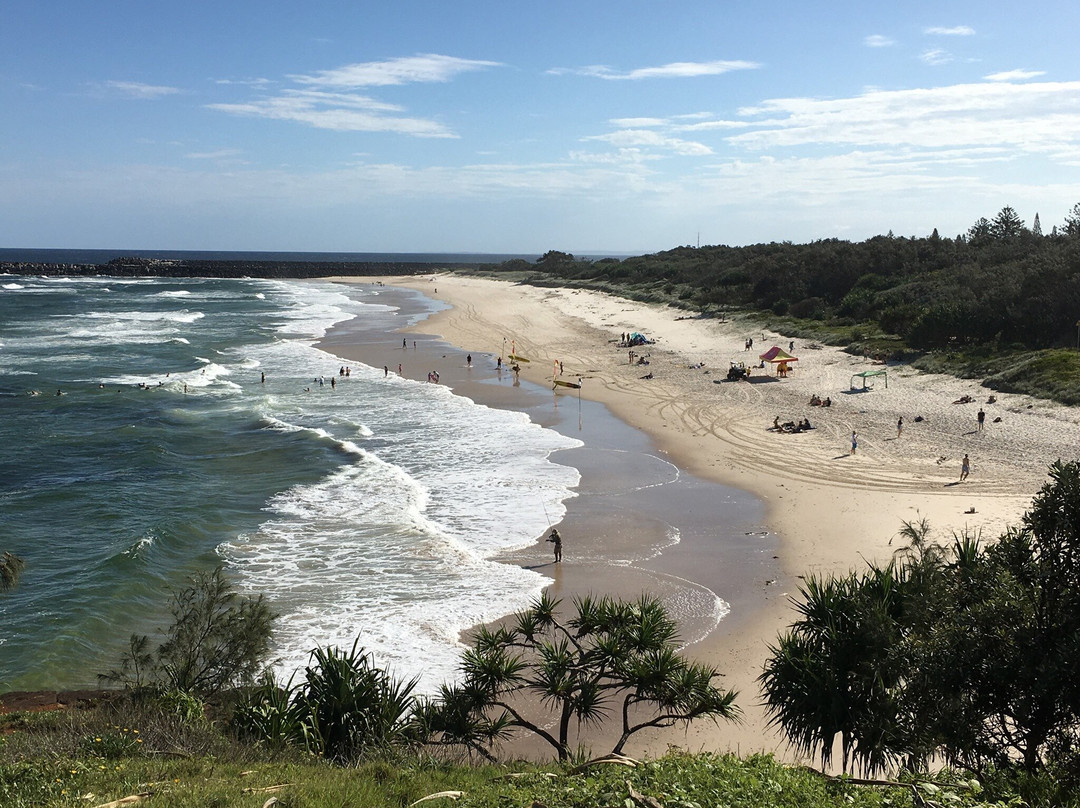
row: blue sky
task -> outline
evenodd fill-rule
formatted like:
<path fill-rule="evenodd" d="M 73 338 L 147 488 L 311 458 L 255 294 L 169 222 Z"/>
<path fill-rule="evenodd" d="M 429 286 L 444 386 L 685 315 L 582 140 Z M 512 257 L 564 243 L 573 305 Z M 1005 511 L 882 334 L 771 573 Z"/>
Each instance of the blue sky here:
<path fill-rule="evenodd" d="M 13 0 L 0 10 L 0 247 L 251 250 L 643 253 L 689 244 L 732 244 L 839 237 L 856 241 L 892 230 L 898 235 L 955 235 L 1010 204 L 1029 225 L 1037 212 L 1046 233 L 1080 200 L 1080 63 L 1075 50 L 1080 4 L 1062 0 L 1031 5 L 964 2 L 561 2 L 262 2 Z"/>

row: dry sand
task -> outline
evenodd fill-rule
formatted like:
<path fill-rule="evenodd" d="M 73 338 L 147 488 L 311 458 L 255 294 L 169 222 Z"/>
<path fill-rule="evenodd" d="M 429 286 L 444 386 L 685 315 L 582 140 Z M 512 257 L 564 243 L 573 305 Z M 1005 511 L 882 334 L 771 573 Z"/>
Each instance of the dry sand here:
<path fill-rule="evenodd" d="M 767 727 L 756 683 L 771 641 L 794 617 L 789 599 L 806 573 L 841 572 L 890 557 L 902 522 L 926 518 L 940 539 L 968 530 L 992 539 L 1018 520 L 1046 478 L 1047 465 L 1055 459 L 1076 460 L 1080 411 L 1019 395 L 998 394 L 994 404 L 978 382 L 922 373 L 903 365 L 888 365 L 888 386 L 880 379 L 871 391 L 854 393 L 849 386 L 852 374 L 882 367 L 834 348 L 796 340 L 794 373 L 782 380 L 755 369 L 749 381 L 724 382 L 730 360 L 751 361 L 774 344 L 788 349 L 789 337 L 766 332 L 751 319 L 698 319 L 681 310 L 638 303 L 590 291 L 542 288 L 442 274 L 436 278 L 383 278 L 385 283 L 419 290 L 452 306 L 415 327 L 417 331 L 436 334 L 464 350 L 501 354 L 512 339 L 519 353 L 534 360 L 522 367 L 522 378 L 549 384 L 553 359 L 563 362 L 565 379 L 583 378 L 582 396 L 605 403 L 616 416 L 650 436 L 659 452 L 698 477 L 746 490 L 766 501 L 768 526 L 779 536 L 780 576 L 758 588 L 760 597 L 745 599 L 710 635 L 690 649 L 693 657 L 715 663 L 725 674 L 725 685 L 740 690 L 741 724 L 703 725 L 653 738 L 645 751 L 660 752 L 668 742 L 695 749 L 775 752 L 792 759 L 779 734 Z M 641 331 L 657 342 L 634 350 L 648 357 L 649 365 L 629 365 L 626 348 L 617 346 L 622 332 Z M 809 418 L 815 429 L 798 435 L 770 431 L 775 416 L 782 422 Z M 605 584 L 592 570 L 585 581 L 560 580 L 561 595 L 587 585 L 595 592 Z M 963 454 L 971 455 L 971 477 L 958 482 Z M 808 406 L 812 394 L 833 399 L 830 408 Z M 979 432 L 975 413 L 982 407 L 986 414 L 985 428 Z M 850 454 L 851 430 L 859 432 L 859 449 Z M 905 420 L 902 435 L 896 436 L 898 418 Z M 748 337 L 754 340 L 753 351 L 743 350 Z M 973 403 L 952 403 L 967 394 Z"/>

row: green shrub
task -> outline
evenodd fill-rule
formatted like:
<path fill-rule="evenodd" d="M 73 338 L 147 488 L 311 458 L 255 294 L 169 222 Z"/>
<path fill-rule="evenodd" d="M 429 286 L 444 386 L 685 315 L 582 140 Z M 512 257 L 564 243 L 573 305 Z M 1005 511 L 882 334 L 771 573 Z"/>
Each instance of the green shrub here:
<path fill-rule="evenodd" d="M 311 654 L 311 662 L 305 669 L 304 680 L 294 687 L 280 687 L 269 677 L 238 706 L 232 721 L 239 732 L 275 749 L 302 741 L 310 751 L 336 762 L 351 762 L 366 754 L 405 746 L 417 739 L 414 717 L 416 702 L 413 692 L 418 680 L 398 680 L 385 670 L 376 666 L 371 656 L 355 643 L 349 653 L 334 647 L 314 649 Z"/>
<path fill-rule="evenodd" d="M 276 618 L 263 597 L 240 598 L 233 590 L 221 566 L 211 572 L 195 574 L 189 587 L 174 594 L 170 610 L 174 623 L 166 630 L 163 642 L 152 653 L 148 636 L 131 635 L 129 649 L 118 668 L 98 677 L 104 681 L 135 690 L 160 688 L 210 698 L 225 689 L 250 684 L 262 672 L 269 654 L 273 622 Z"/>

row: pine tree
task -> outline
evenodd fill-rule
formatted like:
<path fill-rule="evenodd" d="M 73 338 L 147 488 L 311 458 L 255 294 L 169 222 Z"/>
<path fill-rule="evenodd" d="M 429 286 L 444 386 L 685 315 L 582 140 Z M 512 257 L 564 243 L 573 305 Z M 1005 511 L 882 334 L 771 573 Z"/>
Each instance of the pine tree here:
<path fill-rule="evenodd" d="M 1065 223 L 1062 232 L 1066 235 L 1073 238 L 1080 237 L 1080 203 L 1076 203 L 1065 218 Z"/>
<path fill-rule="evenodd" d="M 990 234 L 994 239 L 1009 240 L 1019 237 L 1024 229 L 1024 223 L 1013 208 L 1005 205 L 990 224 Z"/>
<path fill-rule="evenodd" d="M 1042 237 L 1043 233 L 1038 212 L 1036 212 L 1033 223 L 1032 228 L 1032 234 L 1037 237 Z"/>

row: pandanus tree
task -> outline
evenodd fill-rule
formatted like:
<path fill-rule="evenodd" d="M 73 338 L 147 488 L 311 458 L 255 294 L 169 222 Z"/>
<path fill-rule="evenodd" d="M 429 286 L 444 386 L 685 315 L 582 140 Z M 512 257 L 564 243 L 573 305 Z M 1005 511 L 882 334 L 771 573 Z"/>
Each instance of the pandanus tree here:
<path fill-rule="evenodd" d="M 614 714 L 619 717 L 619 734 L 611 753 L 621 753 L 632 735 L 648 728 L 675 726 L 701 718 L 736 719 L 735 692 L 716 687 L 717 669 L 687 660 L 677 652 L 677 626 L 658 599 L 644 596 L 633 602 L 587 597 L 575 599 L 573 615 L 563 620 L 559 612 L 560 601 L 544 594 L 506 626 L 478 630 L 471 649 L 464 656 L 461 682 L 444 688 L 439 701 L 428 703 L 423 712 L 425 726 L 434 743 L 459 744 L 489 757 L 493 746 L 517 730 L 525 730 L 549 744 L 561 760 L 571 755 L 571 732 L 598 726 Z"/>
<path fill-rule="evenodd" d="M 1080 462 L 1052 463 L 1046 483 L 1019 525 L 986 545 L 972 535 L 954 536 L 951 547 L 940 548 L 930 540 L 926 522 L 906 525 L 901 535 L 909 541 L 898 559 L 884 568 L 872 565 L 865 572 L 807 580 L 794 604 L 800 617 L 772 648 L 760 680 L 770 716 L 798 751 L 818 755 L 827 766 L 839 738 L 845 772 L 852 762 L 871 772 L 899 764 L 916 770 L 933 758 L 976 771 L 1021 768 L 1030 773 L 1045 767 L 1080 772 L 1080 681 L 1075 672 L 1080 653 Z"/>
<path fill-rule="evenodd" d="M 860 575 L 807 579 L 795 604 L 801 618 L 775 643 L 760 679 L 771 723 L 781 728 L 797 751 L 820 756 L 823 765 L 830 765 L 835 741 L 839 736 L 843 772 L 855 761 L 867 771 L 884 769 L 896 756 L 896 743 L 900 730 L 895 696 L 902 672 L 893 653 L 901 638 L 898 614 L 903 605 L 904 574 L 892 565 Z"/>

